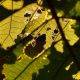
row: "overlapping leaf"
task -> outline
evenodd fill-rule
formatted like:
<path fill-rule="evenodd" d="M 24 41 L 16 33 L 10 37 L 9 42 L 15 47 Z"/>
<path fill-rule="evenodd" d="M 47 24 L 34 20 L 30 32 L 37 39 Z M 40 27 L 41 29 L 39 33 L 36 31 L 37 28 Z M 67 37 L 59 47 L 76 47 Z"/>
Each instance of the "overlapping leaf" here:
<path fill-rule="evenodd" d="M 51 80 L 53 79 L 58 80 L 60 79 L 65 80 L 63 79 L 73 80 L 73 78 L 76 79 L 80 79 L 79 73 L 76 72 L 78 72 L 78 70 L 75 64 L 68 53 L 68 49 L 67 51 L 66 47 L 61 39 L 62 39 L 59 32 L 56 38 L 54 43 L 54 40 L 52 38 L 52 33 L 57 27 L 57 25 L 54 19 L 47 20 L 49 21 L 47 22 L 44 21 L 46 21 L 46 20 L 48 13 L 47 11 L 43 11 L 43 12 L 36 20 L 30 21 L 29 21 L 27 26 L 26 23 L 23 21 L 27 18 L 22 18 L 24 13 L 25 13 L 25 10 L 34 12 L 36 9 L 34 11 L 32 7 L 35 6 L 34 8 L 38 7 L 37 5 L 33 4 L 31 4 L 23 9 L 19 12 L 16 13 L 12 15 L 12 17 L 13 21 L 8 24 L 4 26 L 8 26 L 11 23 L 11 27 L 8 27 L 8 32 L 6 28 L 2 27 L 1 29 L 4 29 L 5 32 L 8 36 L 5 41 L 6 42 L 6 47 L 10 46 L 6 41 L 9 39 L 7 39 L 8 37 L 11 41 L 13 39 L 14 40 L 17 36 L 23 29 L 25 26 L 26 24 L 26 28 L 25 32 L 28 33 L 30 33 L 36 29 L 36 28 L 40 26 L 40 28 L 33 33 L 35 37 L 39 32 L 40 34 L 41 35 L 46 34 L 46 42 L 44 46 L 43 44 L 43 50 L 32 58 L 31 56 L 28 56 L 28 52 L 26 55 L 27 50 L 25 50 L 31 43 L 33 40 L 28 43 L 24 43 L 26 44 L 24 45 L 23 46 L 24 42 L 21 43 L 14 48 L 10 53 L 15 55 L 16 59 L 13 59 L 14 64 L 10 64 L 11 59 L 10 56 L 11 56 L 10 54 L 6 64 L 4 64 L 3 74 L 5 75 L 5 79 L 10 80 L 43 80 Z M 75 20 L 69 19 L 60 19 L 60 22 L 62 26 L 64 33 L 67 39 L 68 40 L 69 40 L 70 45 L 73 45 L 78 41 L 79 37 L 75 34 L 75 30 L 71 27 L 77 22 Z M 4 22 L 9 21 L 9 17 L 8 19 L 1 22 L 1 26 Z M 47 28 L 51 28 L 51 30 L 48 30 L 47 32 Z M 14 18 L 15 20 L 18 16 L 18 20 L 15 21 Z M 42 25 L 40 24 L 45 23 L 45 25 Z M 15 33 L 17 34 L 13 35 L 13 33 Z M 12 44 L 13 40 L 12 42 L 8 42 Z M 17 26 L 17 28 L 13 27 L 16 26 Z M 35 53 L 35 51 L 31 52 L 34 53 Z M 4 43 L 3 48 L 5 44 Z M 73 69 L 74 67 L 75 69 L 75 70 Z M 77 78 L 76 75 L 76 73 L 77 74 Z M 20 31 L 19 29 L 20 26 Z M 2 30 L 0 31 L 3 32 Z M 9 33 L 10 30 L 10 35 Z M 32 48 L 34 49 L 33 46 Z M 36 48 L 39 49 L 41 48 Z M 29 50 L 30 51 L 33 49 Z M 75 49 L 74 51 L 76 52 Z M 18 22 L 19 20 L 19 24 Z M 17 33 L 15 32 L 19 32 Z M 2 40 L 4 40 L 3 38 Z M 67 74 L 67 78 L 66 76 Z M 66 20 L 68 21 L 65 21 Z M 12 35 L 12 38 L 11 37 Z M 13 58 L 13 55 L 12 56 Z M 62 75 L 64 76 L 61 76 Z"/>

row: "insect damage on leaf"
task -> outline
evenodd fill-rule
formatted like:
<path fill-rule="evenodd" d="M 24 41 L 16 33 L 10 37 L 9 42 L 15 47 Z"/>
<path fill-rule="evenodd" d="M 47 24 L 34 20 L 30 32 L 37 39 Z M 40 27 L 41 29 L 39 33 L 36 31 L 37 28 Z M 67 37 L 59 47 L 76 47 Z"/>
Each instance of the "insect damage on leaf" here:
<path fill-rule="evenodd" d="M 37 13 L 41 14 L 42 12 L 40 8 L 39 10 L 38 8 Z"/>
<path fill-rule="evenodd" d="M 40 53 L 41 53 L 44 48 L 44 44 L 46 43 L 46 35 L 44 34 L 42 35 L 41 35 L 37 38 L 35 43 L 33 45 L 32 43 L 25 47 L 24 46 L 23 52 L 28 56 L 32 58 L 33 58 L 39 54 Z"/>
<path fill-rule="evenodd" d="M 24 15 L 23 15 L 24 19 L 27 19 L 25 21 L 26 22 L 25 24 L 26 24 L 24 28 L 20 34 L 17 37 L 19 41 L 19 39 L 23 39 L 24 37 L 28 36 L 32 31 L 28 31 L 32 29 L 34 30 L 35 28 L 37 28 L 37 26 L 43 22 L 43 20 L 45 20 L 45 16 L 47 16 L 47 12 L 45 11 L 45 8 L 42 7 L 38 5 L 37 7 L 37 9 L 35 8 L 34 10 L 33 8 L 31 10 L 27 10 Z M 38 19 L 40 19 L 40 23 L 39 23 Z M 45 14 L 44 18 L 42 17 Z M 26 33 L 30 33 L 26 35 Z M 37 18 L 39 18 L 37 19 Z M 17 39 L 16 40 L 17 41 Z M 43 18 L 43 19 L 42 18 Z"/>
<path fill-rule="evenodd" d="M 17 43 L 22 40 L 20 39 L 24 39 L 26 36 L 26 42 L 28 39 L 28 41 L 32 39 L 33 37 L 30 33 L 30 35 L 27 33 L 24 35 L 21 34 L 17 35 L 17 39 L 14 40 L 16 44 Z"/>
<path fill-rule="evenodd" d="M 29 11 L 25 13 L 24 16 L 25 17 L 30 17 L 31 15 L 31 11 Z"/>
<path fill-rule="evenodd" d="M 29 20 L 30 17 L 32 22 L 33 20 L 38 18 L 40 15 L 40 13 L 41 15 L 43 11 L 44 11 L 46 10 L 42 7 L 38 7 L 38 9 L 36 10 L 34 14 L 32 14 L 32 11 L 26 11 L 26 14 L 25 12 L 24 17 L 28 18 L 26 20 L 27 23 Z M 32 17 L 32 18 L 31 19 L 31 17 Z"/>
<path fill-rule="evenodd" d="M 52 34 L 52 39 L 54 40 L 58 32 L 58 31 L 59 30 L 55 29 Z"/>

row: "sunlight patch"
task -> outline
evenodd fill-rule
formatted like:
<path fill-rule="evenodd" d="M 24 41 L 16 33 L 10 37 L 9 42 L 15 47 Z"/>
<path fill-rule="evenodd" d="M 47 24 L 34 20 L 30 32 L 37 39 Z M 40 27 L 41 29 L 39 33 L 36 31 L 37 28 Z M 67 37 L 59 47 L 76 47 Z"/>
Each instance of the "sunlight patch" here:
<path fill-rule="evenodd" d="M 80 72 L 79 70 L 76 74 L 72 75 L 72 77 L 76 80 L 80 80 Z"/>
<path fill-rule="evenodd" d="M 20 9 L 23 5 L 24 1 L 23 3 L 23 0 L 17 1 L 18 2 L 13 1 L 13 3 L 12 2 L 12 0 L 6 0 L 2 5 L 4 6 L 2 7 L 8 8 L 6 9 L 12 10 L 12 4 L 13 4 L 13 10 L 18 9 Z"/>
<path fill-rule="evenodd" d="M 55 46 L 56 50 L 62 53 L 64 52 L 63 45 L 63 41 L 59 41 L 59 43 L 58 41 L 56 45 L 55 43 Z"/>
<path fill-rule="evenodd" d="M 73 63 L 72 61 L 65 69 L 68 71 Z"/>

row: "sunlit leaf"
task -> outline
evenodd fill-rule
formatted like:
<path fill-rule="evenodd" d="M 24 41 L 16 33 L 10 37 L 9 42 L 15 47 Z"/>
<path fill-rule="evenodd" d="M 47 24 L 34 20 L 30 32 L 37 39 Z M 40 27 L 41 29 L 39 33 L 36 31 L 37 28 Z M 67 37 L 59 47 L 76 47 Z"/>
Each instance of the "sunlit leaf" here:
<path fill-rule="evenodd" d="M 55 21 L 54 16 L 52 18 L 52 14 L 51 11 L 46 3 L 44 4 L 43 1 L 39 0 L 35 3 L 30 4 L 23 7 L 24 5 L 25 0 L 5 0 L 7 1 L 1 0 L 0 3 L 1 6 L 5 7 L 8 11 L 10 10 L 13 12 L 18 9 L 18 11 L 17 11 L 6 18 L 2 19 L 0 23 L 0 50 L 3 50 L 6 49 L 5 53 L 8 53 L 6 58 L 7 58 L 5 63 L 3 64 L 3 68 L 2 73 L 5 77 L 4 80 L 60 80 L 58 79 L 65 80 L 79 80 L 80 78 L 80 73 L 76 64 L 76 63 L 70 54 L 68 49 L 66 46 L 65 41 L 63 41 L 62 37 Z M 54 2 L 53 4 L 57 12 L 57 16 L 59 17 L 59 21 L 61 25 L 63 32 L 66 38 L 75 54 L 75 58 L 76 56 L 79 62 L 80 60 L 80 53 L 80 38 L 79 40 L 80 35 L 79 28 L 80 23 L 78 19 L 77 21 L 77 17 L 80 17 L 80 10 L 79 5 L 80 1 L 78 0 L 79 1 L 73 0 L 75 1 L 69 0 L 64 0 L 66 1 L 60 0 L 56 0 L 52 1 Z M 3 52 L 1 51 L 0 53 L 0 57 L 1 56 Z M 43 4 L 41 7 L 42 2 Z M 21 42 L 18 41 L 22 40 L 21 41 Z"/>

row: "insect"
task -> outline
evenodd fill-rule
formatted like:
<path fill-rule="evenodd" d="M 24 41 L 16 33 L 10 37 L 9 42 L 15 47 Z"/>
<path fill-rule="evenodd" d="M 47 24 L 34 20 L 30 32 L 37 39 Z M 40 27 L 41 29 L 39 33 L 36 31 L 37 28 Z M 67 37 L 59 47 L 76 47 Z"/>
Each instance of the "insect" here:
<path fill-rule="evenodd" d="M 57 36 L 58 30 L 59 29 L 55 29 L 52 34 L 52 38 L 54 41 L 56 34 Z"/>

